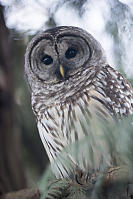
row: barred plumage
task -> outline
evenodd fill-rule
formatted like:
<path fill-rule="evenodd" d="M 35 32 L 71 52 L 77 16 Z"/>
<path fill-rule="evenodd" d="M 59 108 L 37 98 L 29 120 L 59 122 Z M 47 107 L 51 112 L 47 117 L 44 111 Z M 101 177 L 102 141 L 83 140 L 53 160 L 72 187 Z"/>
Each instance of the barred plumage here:
<path fill-rule="evenodd" d="M 133 91 L 127 80 L 117 71 L 108 65 L 102 48 L 100 45 L 92 36 L 81 29 L 74 27 L 60 27 L 44 32 L 34 38 L 27 48 L 25 69 L 27 78 L 31 89 L 33 110 L 36 116 L 39 133 L 48 155 L 51 162 L 53 162 L 65 147 L 77 141 L 89 136 L 91 143 L 91 135 L 100 134 L 100 129 L 93 132 L 94 127 L 98 122 L 102 123 L 104 120 L 110 123 L 115 120 L 133 113 Z M 75 158 L 68 149 L 65 154 L 66 158 L 70 163 L 73 170 L 79 168 L 86 172 L 92 167 L 91 162 L 87 156 L 87 152 L 85 152 L 83 147 L 80 151 L 78 159 Z M 62 177 L 69 176 L 72 172 L 61 160 L 54 162 L 54 172 L 57 177 Z M 95 158 L 93 167 L 97 168 L 99 166 L 99 162 L 103 155 L 93 147 Z M 64 66 L 64 72 L 62 73 L 59 67 Z M 40 64 L 43 55 L 43 65 Z M 70 58 L 67 53 L 71 50 Z M 73 58 L 72 55 L 77 51 L 77 53 Z M 49 59 L 50 56 L 49 62 L 45 62 Z"/>

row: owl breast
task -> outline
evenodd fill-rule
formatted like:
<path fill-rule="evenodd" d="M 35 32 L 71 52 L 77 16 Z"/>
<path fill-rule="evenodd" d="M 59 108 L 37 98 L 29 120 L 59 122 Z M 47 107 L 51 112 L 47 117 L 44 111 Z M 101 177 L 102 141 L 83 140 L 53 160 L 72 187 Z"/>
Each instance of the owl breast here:
<path fill-rule="evenodd" d="M 53 170 L 57 177 L 64 177 L 69 175 L 71 168 L 68 169 L 64 163 L 66 161 L 58 161 L 56 160 L 58 156 L 65 148 L 66 152 L 65 158 L 70 162 L 72 169 L 77 167 L 85 171 L 92 167 L 91 162 L 87 156 L 88 156 L 84 150 L 84 147 L 80 149 L 80 151 L 76 160 L 72 153 L 70 148 L 75 141 L 80 141 L 84 140 L 85 136 L 89 137 L 89 141 L 88 145 L 93 146 L 93 139 L 98 133 L 100 136 L 100 131 L 96 129 L 94 130 L 94 126 L 98 126 L 99 121 L 102 122 L 106 120 L 110 122 L 114 120 L 108 108 L 105 107 L 105 105 L 102 94 L 101 94 L 94 90 L 93 85 L 92 88 L 89 88 L 89 95 L 87 90 L 80 98 L 75 101 L 71 101 L 67 102 L 64 106 L 62 105 L 55 106 L 45 110 L 44 114 L 38 122 L 38 127 L 40 135 L 50 160 L 53 165 Z M 95 153 L 97 153 L 97 158 L 95 161 L 95 167 L 98 167 L 98 163 L 100 160 L 100 155 L 98 158 L 98 151 L 96 152 L 94 148 Z M 96 100 L 101 98 L 101 101 Z M 64 153 L 63 156 L 64 158 Z"/>
<path fill-rule="evenodd" d="M 108 146 L 99 138 L 97 142 L 97 137 L 102 137 L 102 128 L 99 128 L 101 124 L 116 122 L 114 121 L 124 115 L 132 114 L 133 110 L 133 98 L 132 91 L 128 83 L 121 74 L 115 71 L 115 70 L 108 66 L 97 72 L 90 83 L 85 85 L 81 92 L 76 92 L 65 101 L 58 103 L 57 103 L 55 99 L 55 104 L 50 106 L 45 105 L 43 96 L 42 95 L 38 101 L 38 94 L 33 96 L 33 110 L 36 115 L 38 124 L 39 133 L 53 167 L 53 171 L 57 177 L 64 177 L 69 175 L 73 171 L 69 171 L 77 168 L 77 167 L 87 172 L 91 168 L 98 168 L 100 164 L 101 160 L 104 156 L 108 156 Z M 83 146 L 78 148 L 81 149 L 76 148 L 77 152 L 76 159 L 74 153 L 73 155 L 71 146 L 78 141 L 83 142 Z M 92 163 L 92 157 L 89 157 L 89 149 L 93 153 L 94 159 Z M 108 166 L 110 165 L 110 157 L 108 157 Z M 70 163 L 66 165 L 64 159 L 65 159 Z M 99 147 L 102 148 L 101 153 Z M 62 157 L 60 156 L 64 150 Z M 72 165 L 70 169 L 68 165 Z M 86 142 L 82 141 L 86 139 Z M 58 161 L 59 155 L 60 159 Z"/>

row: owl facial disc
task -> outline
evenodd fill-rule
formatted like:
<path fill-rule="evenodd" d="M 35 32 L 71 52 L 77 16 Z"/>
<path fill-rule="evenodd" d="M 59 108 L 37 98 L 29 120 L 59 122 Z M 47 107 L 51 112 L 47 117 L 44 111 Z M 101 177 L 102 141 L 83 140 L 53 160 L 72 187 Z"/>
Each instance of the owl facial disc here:
<path fill-rule="evenodd" d="M 34 81 L 37 79 L 45 85 L 53 85 L 58 84 L 63 81 L 64 82 L 70 79 L 74 74 L 81 73 L 84 71 L 89 70 L 90 67 L 95 66 L 100 67 L 101 65 L 105 65 L 106 61 L 101 45 L 88 33 L 80 28 L 64 26 L 65 27 L 57 27 L 43 32 L 34 37 L 28 45 L 25 57 L 25 71 L 29 80 L 31 89 Z"/>

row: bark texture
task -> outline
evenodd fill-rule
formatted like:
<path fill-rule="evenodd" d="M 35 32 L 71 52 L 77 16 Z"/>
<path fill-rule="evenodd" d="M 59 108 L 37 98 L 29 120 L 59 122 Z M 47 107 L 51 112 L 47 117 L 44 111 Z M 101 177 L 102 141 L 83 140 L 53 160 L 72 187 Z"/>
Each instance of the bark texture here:
<path fill-rule="evenodd" d="M 23 170 L 22 164 L 20 159 L 21 155 L 21 151 L 19 145 L 19 131 L 16 124 L 15 111 L 14 99 L 13 78 L 13 69 L 11 52 L 11 48 L 10 41 L 11 41 L 9 32 L 5 24 L 5 22 L 3 14 L 3 8 L 0 4 L 0 194 L 6 193 L 12 191 L 18 190 L 23 188 L 26 187 L 26 183 Z"/>
<path fill-rule="evenodd" d="M 8 193 L 2 196 L 0 199 L 40 199 L 40 194 L 38 190 L 36 189 L 23 189 L 25 190 L 15 191 L 17 192 Z"/>

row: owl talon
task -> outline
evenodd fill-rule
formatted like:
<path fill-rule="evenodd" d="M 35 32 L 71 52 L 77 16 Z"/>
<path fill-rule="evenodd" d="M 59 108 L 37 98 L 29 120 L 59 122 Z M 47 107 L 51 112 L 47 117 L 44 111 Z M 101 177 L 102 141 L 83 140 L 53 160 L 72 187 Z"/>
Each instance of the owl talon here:
<path fill-rule="evenodd" d="M 85 179 L 87 184 L 89 178 L 89 174 L 91 173 L 87 172 L 86 178 Z"/>
<path fill-rule="evenodd" d="M 86 177 L 85 175 L 85 180 L 87 184 L 88 182 L 92 184 L 95 184 L 96 182 L 97 177 L 93 175 L 97 175 L 96 174 L 95 170 L 90 171 L 92 172 L 87 172 Z"/>
<path fill-rule="evenodd" d="M 75 174 L 75 180 L 78 184 L 83 185 L 83 184 L 79 182 L 78 176 L 79 175 Z"/>

